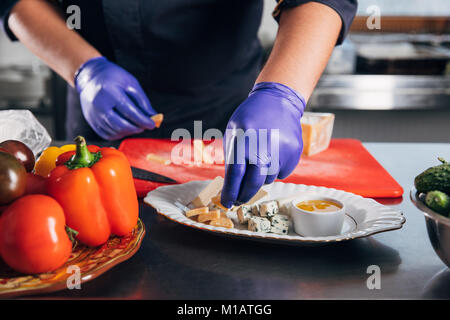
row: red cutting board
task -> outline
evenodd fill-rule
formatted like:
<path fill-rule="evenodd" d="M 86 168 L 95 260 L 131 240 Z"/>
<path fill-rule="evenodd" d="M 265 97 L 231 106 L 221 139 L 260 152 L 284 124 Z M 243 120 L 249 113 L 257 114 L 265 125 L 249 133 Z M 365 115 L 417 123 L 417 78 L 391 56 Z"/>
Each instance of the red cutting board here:
<path fill-rule="evenodd" d="M 281 181 L 285 182 L 330 187 L 358 194 L 364 197 L 379 198 L 391 198 L 402 197 L 403 189 L 366 149 L 359 140 L 351 139 L 332 139 L 328 149 L 318 154 L 308 157 L 303 155 L 295 171 L 287 178 Z M 167 176 L 183 183 L 194 180 L 207 180 L 224 175 L 224 165 L 212 165 L 204 164 L 200 166 L 174 165 L 165 165 L 146 160 L 146 154 L 153 153 L 170 159 L 172 148 L 180 142 L 163 139 L 125 139 L 118 148 L 128 157 L 131 165 Z M 166 184 L 138 180 L 134 180 L 139 197 L 144 197 L 149 191 Z"/>

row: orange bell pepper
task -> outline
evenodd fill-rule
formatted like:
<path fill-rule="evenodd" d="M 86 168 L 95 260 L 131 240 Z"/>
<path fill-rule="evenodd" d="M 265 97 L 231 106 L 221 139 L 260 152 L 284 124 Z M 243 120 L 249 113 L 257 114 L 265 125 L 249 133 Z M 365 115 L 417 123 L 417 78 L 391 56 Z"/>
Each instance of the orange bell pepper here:
<path fill-rule="evenodd" d="M 78 232 L 77 240 L 89 246 L 97 246 L 106 242 L 111 234 L 123 236 L 131 232 L 137 223 L 138 217 L 138 201 L 129 162 L 123 153 L 113 148 L 100 148 L 90 146 L 89 150 L 83 137 L 75 138 L 76 146 L 76 153 L 72 155 L 68 161 L 60 165 L 60 161 L 66 154 L 60 155 L 59 164 L 50 174 L 47 185 L 48 193 L 62 205 L 65 214 L 67 226 Z"/>

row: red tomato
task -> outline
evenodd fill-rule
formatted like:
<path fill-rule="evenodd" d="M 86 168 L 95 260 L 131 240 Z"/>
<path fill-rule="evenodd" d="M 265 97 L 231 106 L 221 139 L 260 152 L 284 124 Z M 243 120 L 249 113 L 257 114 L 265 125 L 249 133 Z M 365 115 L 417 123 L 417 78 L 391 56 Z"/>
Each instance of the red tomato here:
<path fill-rule="evenodd" d="M 46 195 L 47 193 L 46 182 L 47 184 L 47 179 L 41 176 L 37 175 L 33 173 L 27 173 L 27 182 L 26 184 L 25 195 L 34 194 L 41 194 Z"/>
<path fill-rule="evenodd" d="M 8 266 L 17 271 L 27 274 L 32 274 L 48 272 L 52 271 L 62 266 L 68 259 L 71 253 L 72 248 L 72 244 L 65 230 L 65 217 L 62 207 L 53 198 L 43 195 L 27 195 L 13 202 L 3 213 L 0 217 L 0 255 Z"/>

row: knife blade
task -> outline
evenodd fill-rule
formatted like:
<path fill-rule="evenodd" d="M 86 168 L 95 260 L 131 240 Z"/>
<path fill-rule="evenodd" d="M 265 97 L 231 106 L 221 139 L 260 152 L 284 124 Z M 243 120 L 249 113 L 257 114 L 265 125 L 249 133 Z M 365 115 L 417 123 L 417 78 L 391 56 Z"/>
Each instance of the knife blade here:
<path fill-rule="evenodd" d="M 131 168 L 132 172 L 133 178 L 138 179 L 149 181 L 165 183 L 178 183 L 178 182 L 170 178 L 150 171 L 138 168 L 132 166 Z"/>

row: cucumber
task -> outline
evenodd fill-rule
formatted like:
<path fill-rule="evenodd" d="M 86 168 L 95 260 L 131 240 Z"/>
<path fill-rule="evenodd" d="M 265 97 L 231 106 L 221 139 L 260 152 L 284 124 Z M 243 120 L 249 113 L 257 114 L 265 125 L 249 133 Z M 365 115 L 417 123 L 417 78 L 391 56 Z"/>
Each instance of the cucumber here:
<path fill-rule="evenodd" d="M 436 190 L 432 191 L 429 191 L 426 195 L 425 199 L 425 203 L 428 207 L 436 212 L 441 214 L 447 217 L 450 213 L 450 196 L 443 192 Z"/>
<path fill-rule="evenodd" d="M 437 190 L 445 193 L 450 194 L 450 164 L 441 158 L 437 158 L 442 162 L 442 164 L 428 169 L 423 172 L 416 177 L 414 182 L 416 188 L 418 192 L 423 193 L 428 193 L 426 192 Z"/>

